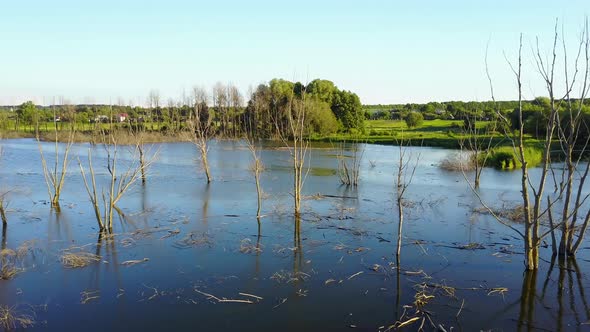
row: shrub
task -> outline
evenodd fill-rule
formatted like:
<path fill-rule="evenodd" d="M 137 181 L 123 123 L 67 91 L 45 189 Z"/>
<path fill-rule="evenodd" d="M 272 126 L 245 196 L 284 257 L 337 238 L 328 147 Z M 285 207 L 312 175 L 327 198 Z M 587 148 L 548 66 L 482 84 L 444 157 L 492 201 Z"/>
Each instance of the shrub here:
<path fill-rule="evenodd" d="M 486 166 L 494 167 L 500 169 L 504 169 L 508 170 L 520 168 L 522 165 L 518 156 L 518 151 L 515 152 L 513 147 L 500 147 L 492 150 L 486 161 Z M 542 162 L 542 151 L 533 147 L 525 147 L 524 152 L 528 167 L 534 167 L 538 165 Z M 484 156 L 480 157 L 484 159 Z"/>
<path fill-rule="evenodd" d="M 447 171 L 470 171 L 474 169 L 475 165 L 474 158 L 467 154 L 455 153 L 451 153 L 440 162 L 439 167 Z"/>
<path fill-rule="evenodd" d="M 421 126 L 424 120 L 423 116 L 421 113 L 415 112 L 410 112 L 405 118 L 406 126 L 407 124 L 408 128 L 413 128 Z"/>

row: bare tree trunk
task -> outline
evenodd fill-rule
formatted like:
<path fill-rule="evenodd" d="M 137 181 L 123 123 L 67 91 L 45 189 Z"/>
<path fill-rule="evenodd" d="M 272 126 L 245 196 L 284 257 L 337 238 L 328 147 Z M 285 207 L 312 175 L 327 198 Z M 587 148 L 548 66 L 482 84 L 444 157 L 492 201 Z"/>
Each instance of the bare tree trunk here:
<path fill-rule="evenodd" d="M 0 218 L 2 221 L 3 225 L 7 225 L 7 219 L 4 204 L 4 200 L 2 197 L 0 200 Z"/>
<path fill-rule="evenodd" d="M 415 164 L 410 164 L 413 158 L 411 154 L 407 156 L 407 148 L 404 147 L 404 142 L 403 138 L 398 142 L 399 146 L 399 155 L 396 182 L 396 197 L 398 217 L 398 232 L 397 237 L 396 260 L 398 269 L 399 271 L 401 260 L 401 249 L 403 233 L 404 212 L 403 208 L 404 200 L 404 196 L 413 179 L 420 159 L 419 154 L 415 159 Z"/>
<path fill-rule="evenodd" d="M 204 169 L 206 175 L 207 183 L 211 183 L 212 180 L 208 161 L 207 157 L 208 153 L 208 148 L 205 142 L 202 142 L 200 147 L 201 153 L 201 157 L 202 165 Z"/>
<path fill-rule="evenodd" d="M 399 269 L 401 258 L 401 248 L 402 240 L 403 222 L 404 222 L 403 215 L 403 204 L 402 197 L 400 197 L 398 192 L 397 204 L 398 210 L 398 230 L 397 241 L 396 260 L 398 268 Z"/>
<path fill-rule="evenodd" d="M 139 155 L 139 159 L 141 171 L 141 181 L 145 186 L 146 181 L 145 162 L 144 155 L 143 144 L 139 144 L 138 147 Z"/>

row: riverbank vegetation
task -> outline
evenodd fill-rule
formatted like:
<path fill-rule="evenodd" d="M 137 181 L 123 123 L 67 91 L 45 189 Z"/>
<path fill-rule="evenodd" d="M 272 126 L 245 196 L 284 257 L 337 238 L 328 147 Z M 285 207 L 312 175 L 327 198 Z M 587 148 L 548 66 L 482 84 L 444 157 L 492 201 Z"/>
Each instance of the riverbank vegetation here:
<path fill-rule="evenodd" d="M 5 138 L 28 137 L 38 137 L 42 140 L 54 141 L 57 133 L 58 140 L 65 142 L 71 138 L 74 142 L 99 142 L 101 133 L 105 131 L 118 136 L 119 144 L 134 144 L 136 140 L 130 134 L 141 132 L 142 142 L 195 141 L 190 133 L 196 131 L 194 118 L 202 119 L 199 124 L 209 123 L 208 134 L 211 138 L 240 138 L 247 134 L 257 139 L 279 140 L 281 136 L 291 136 L 288 132 L 288 113 L 289 101 L 294 97 L 300 99 L 305 90 L 306 104 L 305 136 L 311 141 L 338 142 L 346 141 L 395 145 L 401 136 L 408 140 L 408 144 L 458 149 L 469 134 L 468 128 L 476 128 L 478 139 L 492 142 L 490 146 L 510 146 L 505 136 L 518 129 L 518 102 L 513 101 L 459 102 L 433 102 L 425 104 L 385 105 L 362 105 L 356 93 L 341 90 L 330 81 L 317 79 L 306 85 L 281 79 L 273 79 L 267 84 L 262 84 L 252 91 L 247 102 L 239 90 L 233 85 L 216 84 L 210 91 L 202 87 L 194 88 L 201 93 L 198 102 L 192 95 L 170 100 L 164 106 L 158 92 L 151 91 L 144 107 L 121 102 L 116 105 L 72 105 L 62 101 L 59 105 L 42 106 L 27 102 L 17 106 L 0 106 L 0 130 Z M 533 100 L 522 101 L 523 133 L 526 146 L 535 147 L 542 140 L 551 106 L 549 97 L 538 97 Z M 588 137 L 590 118 L 590 102 L 572 99 L 571 103 L 580 103 L 581 114 L 580 119 L 585 125 L 580 128 L 580 141 Z M 568 107 L 564 102 L 556 106 L 561 122 L 568 122 Z M 470 124 L 472 118 L 478 118 L 477 123 Z M 498 124 L 499 117 L 507 120 Z"/>

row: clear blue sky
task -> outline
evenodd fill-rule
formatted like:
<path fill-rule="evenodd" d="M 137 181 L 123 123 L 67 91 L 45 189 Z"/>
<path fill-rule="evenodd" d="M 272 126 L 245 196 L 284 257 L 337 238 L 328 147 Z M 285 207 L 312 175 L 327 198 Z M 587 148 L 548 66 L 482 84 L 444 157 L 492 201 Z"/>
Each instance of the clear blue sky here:
<path fill-rule="evenodd" d="M 0 0 L 0 104 L 14 104 L 31 99 L 39 103 L 50 103 L 53 96 L 63 96 L 75 102 L 114 102 L 119 98 L 143 102 L 151 89 L 158 89 L 164 98 L 178 98 L 184 89 L 189 90 L 194 84 L 210 86 L 218 81 L 235 83 L 246 95 L 248 88 L 276 77 L 305 81 L 320 77 L 332 80 L 338 87 L 356 92 L 364 103 L 398 103 L 455 100 L 488 100 L 489 96 L 484 63 L 486 45 L 490 39 L 489 60 L 498 99 L 513 99 L 517 96 L 502 52 L 512 57 L 517 49 L 519 32 L 525 33 L 525 51 L 529 53 L 535 36 L 540 36 L 544 47 L 550 44 L 555 17 L 563 22 L 567 37 L 575 37 L 580 31 L 585 15 L 590 14 L 590 1 L 526 1 L 504 0 L 487 1 L 467 0 L 458 1 L 328 0 L 273 1 L 257 0 L 244 1 L 120 0 L 85 1 L 53 0 Z M 532 68 L 524 81 L 526 96 L 543 95 L 543 90 Z"/>

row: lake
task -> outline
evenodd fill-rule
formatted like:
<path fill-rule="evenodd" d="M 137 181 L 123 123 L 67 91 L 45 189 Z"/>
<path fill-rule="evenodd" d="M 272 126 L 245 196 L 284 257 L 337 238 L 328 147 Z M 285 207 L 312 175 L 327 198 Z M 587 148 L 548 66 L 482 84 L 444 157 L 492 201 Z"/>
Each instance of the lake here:
<path fill-rule="evenodd" d="M 146 185 L 137 182 L 118 204 L 124 214 L 115 216 L 113 235 L 100 236 L 77 161 L 87 164 L 88 148 L 93 149 L 93 163 L 100 181 L 108 172 L 103 147 L 75 144 L 61 200 L 61 213 L 51 210 L 36 141 L 28 139 L 1 140 L 0 188 L 9 189 L 8 226 L 3 233 L 2 248 L 16 250 L 19 273 L 10 280 L 0 280 L 0 304 L 11 307 L 16 313 L 33 317 L 35 324 L 29 330 L 142 331 L 182 330 L 219 331 L 384 331 L 416 308 L 418 301 L 424 300 L 424 328 L 454 330 L 587 330 L 590 313 L 587 296 L 589 249 L 585 242 L 575 261 L 551 263 L 551 248 L 543 248 L 540 271 L 524 273 L 522 241 L 517 234 L 488 215 L 474 212 L 482 206 L 460 173 L 444 171 L 437 164 L 454 151 L 412 146 L 407 153 L 420 158 L 413 181 L 408 189 L 400 270 L 395 265 L 397 226 L 394 179 L 399 150 L 395 146 L 364 145 L 359 188 L 341 186 L 337 173 L 337 150 L 329 145 L 314 146 L 308 157 L 309 169 L 304 186 L 301 221 L 295 221 L 291 192 L 293 179 L 288 150 L 265 145 L 260 153 L 266 169 L 261 180 L 264 196 L 260 234 L 256 218 L 256 187 L 250 170 L 251 154 L 240 141 L 213 141 L 208 154 L 214 181 L 208 186 L 197 162 L 197 150 L 190 143 L 168 143 L 149 146 L 158 157 L 149 170 Z M 512 208 L 519 203 L 520 173 L 486 169 L 482 175 L 480 192 L 485 200 L 497 208 Z M 60 260 L 66 252 L 86 252 L 100 256 L 99 261 L 82 268 L 66 268 Z M 42 143 L 51 166 L 53 143 Z M 417 330 L 422 320 L 406 326 L 407 331 Z M 122 164 L 129 155 L 120 146 Z M 539 177 L 539 169 L 531 169 L 531 177 Z"/>

